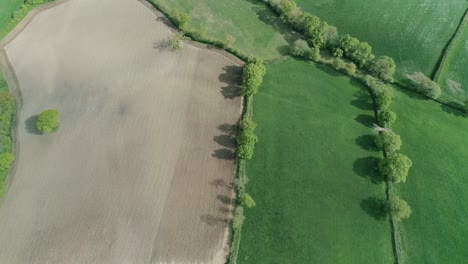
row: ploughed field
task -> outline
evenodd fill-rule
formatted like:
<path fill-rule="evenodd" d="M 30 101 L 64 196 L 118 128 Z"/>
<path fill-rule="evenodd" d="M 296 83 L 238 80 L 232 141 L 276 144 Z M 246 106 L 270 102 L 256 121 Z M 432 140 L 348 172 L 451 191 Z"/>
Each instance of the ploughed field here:
<path fill-rule="evenodd" d="M 235 126 L 240 115 L 241 101 L 237 95 L 239 67 L 238 63 L 217 52 L 188 45 L 180 53 L 167 50 L 167 41 L 173 34 L 162 16 L 136 0 L 71 0 L 39 14 L 4 48 L 20 85 L 22 106 L 19 113 L 17 162 L 12 182 L 0 209 L 0 263 L 224 263 L 228 245 L 228 223 L 231 213 L 232 182 L 235 170 Z M 61 111 L 60 129 L 53 135 L 39 135 L 34 126 L 37 114 L 48 107 Z"/>

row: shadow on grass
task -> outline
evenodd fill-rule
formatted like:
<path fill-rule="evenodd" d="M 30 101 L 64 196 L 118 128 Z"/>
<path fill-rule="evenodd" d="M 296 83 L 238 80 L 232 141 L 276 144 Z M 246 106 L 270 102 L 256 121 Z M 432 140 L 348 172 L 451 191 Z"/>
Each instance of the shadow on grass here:
<path fill-rule="evenodd" d="M 385 209 L 386 203 L 384 199 L 373 197 L 369 197 L 369 198 L 362 200 L 360 204 L 361 208 L 370 216 L 377 220 L 385 220 L 387 215 Z"/>
<path fill-rule="evenodd" d="M 375 137 L 374 135 L 367 134 L 369 135 L 364 135 L 357 137 L 355 141 L 357 145 L 364 149 L 364 150 L 371 151 L 375 151 L 375 152 L 379 151 L 379 148 L 375 145 L 374 141 Z"/>
<path fill-rule="evenodd" d="M 372 100 L 368 93 L 364 91 L 360 91 L 354 95 L 354 99 L 351 102 L 352 105 L 362 110 L 374 110 Z"/>
<path fill-rule="evenodd" d="M 226 66 L 223 68 L 224 72 L 223 73 L 219 75 L 218 79 L 223 83 L 227 85 L 228 86 L 222 87 L 221 88 L 221 93 L 225 99 L 233 99 L 241 96 L 242 71 L 242 67 L 238 66 Z"/>
<path fill-rule="evenodd" d="M 28 133 L 38 135 L 42 135 L 42 134 L 37 128 L 36 124 L 38 119 L 38 115 L 36 115 L 29 117 L 25 122 L 25 128 Z"/>
<path fill-rule="evenodd" d="M 370 156 L 368 157 L 360 158 L 356 160 L 355 161 L 353 165 L 353 171 L 361 177 L 369 179 L 372 183 L 377 184 L 381 184 L 384 180 L 383 176 L 379 173 L 377 165 L 379 160 L 377 157 Z"/>
<path fill-rule="evenodd" d="M 365 115 L 364 114 L 357 116 L 355 119 L 355 121 L 367 127 L 372 128 L 374 123 L 376 123 L 376 121 L 374 117 L 369 115 Z"/>
<path fill-rule="evenodd" d="M 459 117 L 468 117 L 468 113 L 462 111 L 454 108 L 455 107 L 461 107 L 456 104 L 457 103 L 451 102 L 453 103 L 443 104 L 441 105 L 441 109 L 445 112 L 453 115 Z"/>

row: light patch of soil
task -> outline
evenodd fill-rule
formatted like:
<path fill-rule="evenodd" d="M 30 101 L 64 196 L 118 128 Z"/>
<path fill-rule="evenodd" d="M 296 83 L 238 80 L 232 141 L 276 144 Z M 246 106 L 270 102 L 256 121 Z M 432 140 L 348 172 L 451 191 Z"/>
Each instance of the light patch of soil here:
<path fill-rule="evenodd" d="M 228 222 L 231 216 L 233 192 L 232 183 L 235 172 L 235 127 L 241 112 L 241 100 L 238 95 L 240 67 L 238 62 L 220 52 L 189 45 L 179 52 L 170 51 L 162 44 L 174 33 L 162 16 L 136 0 L 70 0 L 37 14 L 21 32 L 4 47 L 17 79 L 21 92 L 18 131 L 19 148 L 14 179 L 0 209 L 0 263 L 224 263 L 228 248 L 229 236 Z M 57 134 L 39 135 L 34 127 L 36 115 L 48 108 L 59 109 L 62 119 Z"/>

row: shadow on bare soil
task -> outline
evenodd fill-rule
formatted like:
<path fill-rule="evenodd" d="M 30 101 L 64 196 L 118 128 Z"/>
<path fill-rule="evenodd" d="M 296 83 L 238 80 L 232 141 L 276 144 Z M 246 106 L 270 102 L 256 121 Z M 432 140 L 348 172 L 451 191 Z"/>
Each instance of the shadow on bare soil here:
<path fill-rule="evenodd" d="M 235 137 L 228 135 L 220 135 L 214 137 L 214 141 L 220 145 L 227 148 L 231 149 L 235 148 L 236 144 L 236 140 Z"/>
<path fill-rule="evenodd" d="M 220 200 L 223 204 L 227 205 L 231 205 L 233 203 L 233 199 L 231 197 L 224 195 L 218 195 L 216 196 L 218 200 Z"/>
<path fill-rule="evenodd" d="M 225 99 L 231 99 L 231 100 L 241 96 L 242 71 L 242 67 L 240 66 L 226 66 L 222 69 L 225 71 L 221 74 L 220 74 L 218 78 L 222 83 L 227 84 L 227 86 L 223 87 L 221 87 L 221 93 Z"/>
<path fill-rule="evenodd" d="M 360 158 L 355 161 L 353 165 L 353 171 L 361 177 L 369 179 L 372 183 L 377 184 L 381 183 L 385 180 L 384 179 L 379 172 L 377 168 L 378 163 L 379 159 L 376 157 L 370 156 L 368 157 Z"/>
<path fill-rule="evenodd" d="M 206 215 L 202 215 L 200 218 L 201 221 L 211 226 L 213 226 L 227 223 L 228 221 L 229 220 L 223 217 L 220 217 L 207 214 Z"/>
<path fill-rule="evenodd" d="M 217 127 L 222 133 L 222 134 L 214 137 L 213 140 L 218 144 L 224 148 L 216 149 L 211 155 L 219 159 L 229 160 L 233 160 L 236 158 L 236 154 L 235 150 L 236 146 L 236 139 L 235 135 L 237 134 L 237 125 L 233 124 L 233 125 L 225 123 Z"/>
<path fill-rule="evenodd" d="M 361 208 L 370 216 L 377 220 L 385 220 L 386 218 L 385 205 L 385 200 L 379 198 L 373 197 L 369 197 L 369 198 L 362 200 L 360 204 Z"/>
<path fill-rule="evenodd" d="M 233 125 L 225 123 L 221 125 L 220 125 L 216 128 L 219 128 L 217 129 L 224 133 L 232 136 L 236 135 L 237 131 L 237 125 L 233 124 Z"/>
<path fill-rule="evenodd" d="M 36 115 L 29 117 L 25 122 L 25 128 L 27 132 L 31 134 L 40 135 L 42 134 L 37 128 L 36 124 L 38 119 L 38 115 Z"/>
<path fill-rule="evenodd" d="M 218 180 L 211 181 L 210 184 L 218 188 L 234 189 L 233 188 L 233 183 L 231 182 L 228 183 L 226 182 L 222 179 L 216 179 Z"/>

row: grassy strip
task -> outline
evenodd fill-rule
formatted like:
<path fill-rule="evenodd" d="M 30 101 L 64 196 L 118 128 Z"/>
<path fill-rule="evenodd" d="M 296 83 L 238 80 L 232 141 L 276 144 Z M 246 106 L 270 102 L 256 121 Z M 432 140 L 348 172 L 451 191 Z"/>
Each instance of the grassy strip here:
<path fill-rule="evenodd" d="M 447 45 L 444 49 L 442 53 L 443 54 L 441 58 L 438 63 L 436 65 L 432 75 L 432 79 L 436 82 L 438 83 L 442 69 L 443 69 L 446 61 L 450 53 L 452 48 L 458 41 L 459 40 L 465 26 L 468 21 L 468 8 L 460 22 L 458 27 L 452 38 L 449 41 Z"/>

